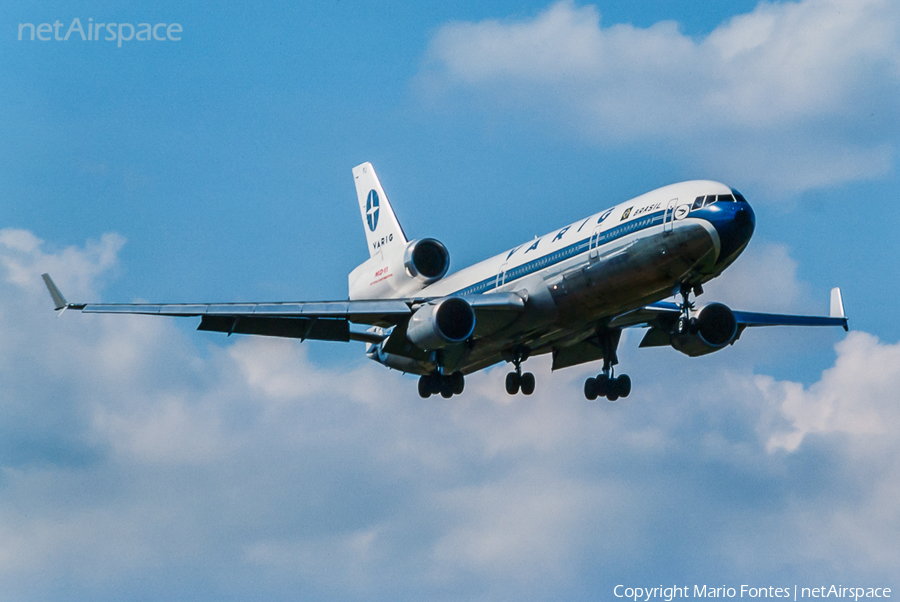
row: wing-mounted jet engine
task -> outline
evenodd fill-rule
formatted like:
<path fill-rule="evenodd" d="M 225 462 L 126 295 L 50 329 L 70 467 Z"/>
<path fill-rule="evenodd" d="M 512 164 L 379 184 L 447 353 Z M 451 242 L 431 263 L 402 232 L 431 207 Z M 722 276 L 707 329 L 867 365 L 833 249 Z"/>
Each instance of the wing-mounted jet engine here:
<path fill-rule="evenodd" d="M 408 324 L 406 335 L 410 342 L 425 351 L 432 351 L 465 341 L 472 335 L 475 325 L 475 313 L 467 301 L 459 297 L 446 297 L 433 302 L 429 302 L 415 311 Z"/>
<path fill-rule="evenodd" d="M 641 342 L 640 347 L 669 346 L 691 357 L 696 357 L 718 351 L 735 342 L 743 330 L 734 312 L 727 306 L 721 303 L 709 303 L 691 311 L 689 316 L 681 311 L 673 304 L 657 313 L 657 317 Z"/>
<path fill-rule="evenodd" d="M 738 323 L 733 311 L 727 306 L 720 303 L 711 303 L 701 307 L 694 312 L 694 317 L 688 320 L 680 317 L 674 331 L 670 335 L 670 343 L 673 348 L 691 357 L 695 357 L 711 353 L 722 349 L 735 341 L 739 335 Z"/>

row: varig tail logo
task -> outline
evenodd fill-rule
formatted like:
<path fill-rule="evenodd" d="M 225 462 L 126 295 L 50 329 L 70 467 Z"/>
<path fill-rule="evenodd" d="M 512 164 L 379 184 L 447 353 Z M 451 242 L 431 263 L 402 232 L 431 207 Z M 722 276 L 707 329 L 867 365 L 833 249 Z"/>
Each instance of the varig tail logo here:
<path fill-rule="evenodd" d="M 366 209 L 367 220 L 370 231 L 375 232 L 378 223 L 379 209 L 379 198 L 377 192 L 373 189 L 368 193 Z"/>

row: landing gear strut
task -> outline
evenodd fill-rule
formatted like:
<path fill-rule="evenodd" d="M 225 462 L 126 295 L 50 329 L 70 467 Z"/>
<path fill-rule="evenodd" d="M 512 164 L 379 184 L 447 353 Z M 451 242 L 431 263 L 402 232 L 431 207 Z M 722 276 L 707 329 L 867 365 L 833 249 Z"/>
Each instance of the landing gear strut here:
<path fill-rule="evenodd" d="M 534 392 L 535 386 L 535 378 L 533 374 L 529 372 L 523 374 L 521 370 L 521 364 L 528 356 L 528 351 L 517 350 L 510 361 L 515 365 L 515 371 L 507 374 L 505 383 L 507 394 L 514 395 L 521 391 L 525 395 L 530 395 Z"/>
<path fill-rule="evenodd" d="M 616 351 L 621 334 L 620 328 L 598 332 L 596 339 L 603 352 L 603 366 L 602 373 L 595 378 L 588 378 L 584 385 L 584 395 L 589 401 L 593 401 L 600 397 L 604 397 L 611 401 L 626 397 L 630 394 L 632 386 L 630 377 L 626 375 L 614 376 L 613 366 L 618 363 Z"/>
<path fill-rule="evenodd" d="M 457 371 L 449 375 L 445 375 L 438 372 L 434 372 L 430 374 L 421 376 L 418 383 L 418 390 L 420 397 L 427 398 L 434 394 L 439 394 L 446 399 L 463 392 L 465 383 L 464 376 L 461 372 Z"/>
<path fill-rule="evenodd" d="M 701 285 L 690 286 L 686 284 L 682 284 L 679 289 L 678 293 L 682 298 L 682 302 L 679 306 L 683 314 L 679 317 L 676 327 L 676 333 L 681 334 L 696 333 L 697 329 L 697 323 L 696 318 L 692 317 L 691 312 L 695 307 L 694 303 L 689 300 L 689 296 L 692 291 L 697 297 L 703 293 L 703 289 Z"/>

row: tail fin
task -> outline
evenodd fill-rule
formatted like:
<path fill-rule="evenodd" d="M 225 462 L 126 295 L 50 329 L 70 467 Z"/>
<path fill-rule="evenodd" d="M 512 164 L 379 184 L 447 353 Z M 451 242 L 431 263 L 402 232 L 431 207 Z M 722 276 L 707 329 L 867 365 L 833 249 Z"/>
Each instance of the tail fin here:
<path fill-rule="evenodd" d="M 365 229 L 370 256 L 374 256 L 380 253 L 390 254 L 405 249 L 408 241 L 395 215 L 388 199 L 371 164 L 367 162 L 352 169 L 363 223 Z"/>

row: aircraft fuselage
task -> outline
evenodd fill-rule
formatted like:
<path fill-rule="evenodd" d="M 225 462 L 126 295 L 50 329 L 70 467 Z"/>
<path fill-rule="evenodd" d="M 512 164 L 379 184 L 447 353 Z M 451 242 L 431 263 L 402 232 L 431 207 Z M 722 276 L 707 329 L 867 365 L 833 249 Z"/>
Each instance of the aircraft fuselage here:
<path fill-rule="evenodd" d="M 420 291 L 422 297 L 472 296 L 487 293 L 517 293 L 527 300 L 527 310 L 507 324 L 482 325 L 496 330 L 464 347 L 417 360 L 392 355 L 376 344 L 370 349 L 369 356 L 376 361 L 411 373 L 428 374 L 438 369 L 468 373 L 508 358 L 510 348 L 521 350 L 528 356 L 559 350 L 561 345 L 569 346 L 604 328 L 611 318 L 671 296 L 682 286 L 695 287 L 719 275 L 744 250 L 752 235 L 756 221 L 752 208 L 740 194 L 723 184 L 711 181 L 688 181 L 660 188 L 558 229 L 444 278 Z"/>

